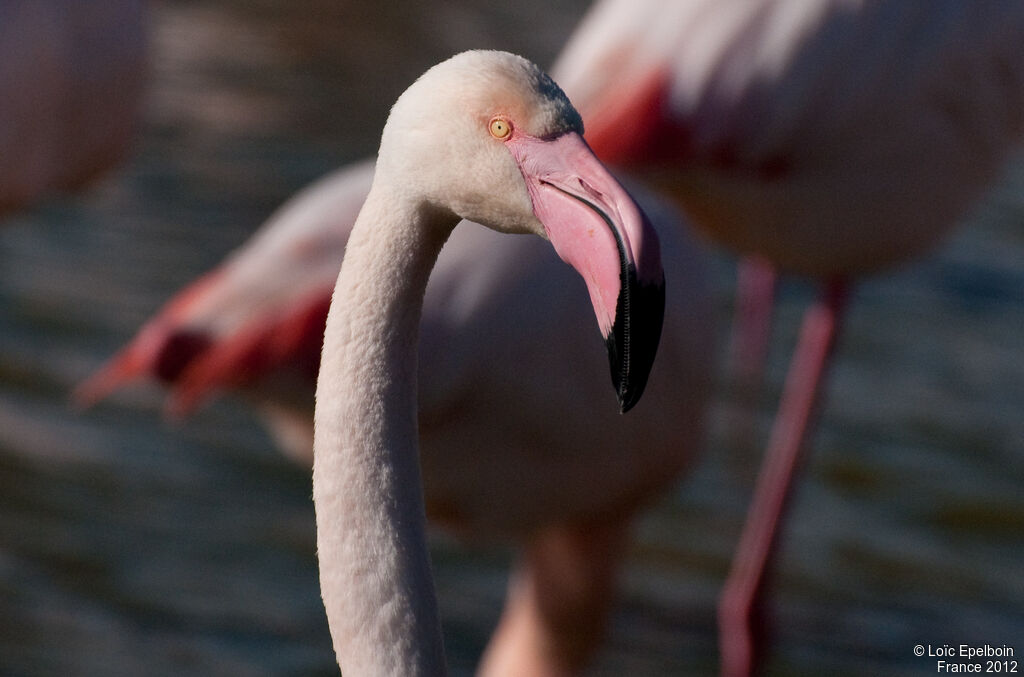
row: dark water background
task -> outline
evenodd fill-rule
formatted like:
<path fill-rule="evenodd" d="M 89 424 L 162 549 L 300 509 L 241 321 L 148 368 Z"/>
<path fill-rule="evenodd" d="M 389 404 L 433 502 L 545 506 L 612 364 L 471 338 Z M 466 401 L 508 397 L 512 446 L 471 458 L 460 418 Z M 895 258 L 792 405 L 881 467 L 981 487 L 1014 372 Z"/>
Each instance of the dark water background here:
<path fill-rule="evenodd" d="M 137 152 L 122 170 L 84 194 L 14 216 L 0 230 L 0 675 L 304 675 L 336 673 L 317 583 L 309 477 L 277 453 L 248 408 L 224 399 L 179 426 L 161 420 L 157 390 L 140 390 L 80 415 L 66 405 L 69 389 L 114 351 L 177 289 L 218 262 L 294 190 L 333 168 L 373 152 L 386 109 L 407 83 L 431 64 L 463 48 L 499 46 L 548 65 L 588 4 L 582 0 L 540 0 L 507 4 L 467 0 L 415 5 L 345 1 L 198 0 L 154 4 L 152 84 Z M 806 480 L 796 500 L 776 578 L 771 675 L 925 675 L 935 671 L 935 660 L 913 656 L 914 644 L 1006 644 L 1024 650 L 1024 161 L 1020 161 L 938 252 L 920 262 L 865 282 L 856 293 Z M 740 404 L 724 380 L 716 398 L 712 439 L 695 473 L 641 521 L 607 644 L 593 672 L 602 675 L 707 675 L 717 670 L 714 605 L 743 516 L 756 453 L 733 429 Z M 470 673 L 501 608 L 509 552 L 467 550 L 440 540 L 433 551 L 453 672 Z M 758 440 L 763 440 L 809 285 L 785 284 L 767 385 L 755 412 Z M 733 262 L 719 253 L 714 266 L 723 336 L 730 312 Z"/>

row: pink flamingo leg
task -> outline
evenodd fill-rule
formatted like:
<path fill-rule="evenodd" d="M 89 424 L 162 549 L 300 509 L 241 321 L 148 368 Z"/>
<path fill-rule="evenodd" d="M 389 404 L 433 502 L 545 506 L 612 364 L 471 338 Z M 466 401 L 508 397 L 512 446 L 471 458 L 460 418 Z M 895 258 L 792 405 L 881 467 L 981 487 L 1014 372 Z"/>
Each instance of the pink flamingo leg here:
<path fill-rule="evenodd" d="M 736 306 L 730 343 L 730 363 L 735 369 L 742 391 L 753 391 L 759 384 L 764 370 L 769 342 L 777 283 L 776 269 L 770 261 L 757 256 L 747 256 L 740 261 L 737 274 Z"/>
<path fill-rule="evenodd" d="M 758 609 L 768 564 L 777 541 L 779 526 L 783 517 L 789 493 L 801 459 L 801 449 L 811 429 L 811 420 L 838 331 L 848 289 L 846 279 L 836 279 L 829 283 L 823 299 L 805 313 L 797 348 L 787 378 L 779 410 L 730 572 L 719 603 L 719 627 L 723 677 L 740 677 L 752 674 L 758 663 L 758 643 L 752 617 Z"/>

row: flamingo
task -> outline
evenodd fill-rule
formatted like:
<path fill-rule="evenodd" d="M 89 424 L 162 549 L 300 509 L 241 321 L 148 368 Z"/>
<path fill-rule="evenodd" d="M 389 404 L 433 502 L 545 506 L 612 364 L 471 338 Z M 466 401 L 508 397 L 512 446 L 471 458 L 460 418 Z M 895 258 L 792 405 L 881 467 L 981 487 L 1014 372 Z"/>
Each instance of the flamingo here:
<path fill-rule="evenodd" d="M 131 141 L 141 99 L 145 74 L 146 32 L 145 28 L 146 4 L 143 0 L 114 0 L 86 5 L 49 0 L 18 0 L 4 3 L 0 32 L 0 152 L 0 214 L 25 206 L 50 190 L 76 188 L 122 159 Z"/>
<path fill-rule="evenodd" d="M 509 238 L 467 222 L 457 227 L 442 250 L 426 292 L 419 343 L 419 430 L 426 513 L 433 521 L 470 540 L 514 540 L 524 551 L 513 572 L 503 616 L 482 660 L 482 674 L 548 674 L 579 669 L 592 654 L 608 612 L 615 575 L 633 514 L 656 494 L 673 485 L 701 443 L 712 356 L 712 322 L 700 251 L 675 224 L 679 215 L 647 199 L 643 205 L 654 222 L 666 224 L 660 251 L 676 285 L 667 297 L 662 345 L 643 403 L 625 417 L 601 415 L 608 402 L 607 377 L 594 368 L 601 358 L 587 310 L 573 297 L 581 291 L 571 273 L 539 238 Z M 284 447 L 299 460 L 310 463 L 312 391 L 330 296 L 349 231 L 374 179 L 373 163 L 364 162 L 337 172 L 298 194 L 221 267 L 189 286 L 140 330 L 136 338 L 75 393 L 80 403 L 90 403 L 135 378 L 152 375 L 172 382 L 171 411 L 183 415 L 216 389 L 238 388 L 257 398 Z M 486 54 L 463 57 L 497 64 L 512 77 L 538 79 L 538 72 L 512 57 Z M 514 110 L 526 110 L 509 95 Z"/>
<path fill-rule="evenodd" d="M 623 413 L 635 405 L 644 388 L 660 335 L 664 288 L 656 236 L 635 204 L 593 156 L 582 139 L 582 121 L 560 89 L 532 63 L 504 52 L 464 52 L 428 70 L 397 99 L 384 126 L 373 184 L 351 233 L 328 315 L 316 395 L 313 478 L 322 592 L 339 666 L 348 674 L 437 675 L 446 670 L 425 536 L 425 513 L 419 467 L 415 380 L 418 327 L 427 279 L 441 248 L 461 216 L 500 231 L 547 236 L 561 256 L 584 277 L 608 349 L 616 395 Z"/>
<path fill-rule="evenodd" d="M 704 234 L 748 258 L 741 267 L 737 324 L 745 354 L 763 357 L 777 268 L 823 280 L 822 298 L 806 314 L 754 495 L 719 610 L 724 675 L 748 674 L 756 662 L 750 619 L 811 422 L 853 278 L 922 255 L 935 246 L 982 193 L 1019 145 L 1024 131 L 1024 6 L 1018 2 L 965 3 L 954 0 L 828 0 L 824 2 L 724 0 L 605 0 L 596 4 L 572 37 L 552 70 L 586 119 L 588 143 L 604 161 L 638 170 L 676 197 Z"/>

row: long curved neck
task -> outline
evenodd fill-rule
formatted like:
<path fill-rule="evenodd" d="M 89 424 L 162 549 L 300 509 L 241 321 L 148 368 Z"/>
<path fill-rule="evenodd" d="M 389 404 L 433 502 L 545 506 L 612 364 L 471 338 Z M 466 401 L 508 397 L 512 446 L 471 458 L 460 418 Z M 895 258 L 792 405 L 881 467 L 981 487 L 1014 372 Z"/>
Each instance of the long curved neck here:
<path fill-rule="evenodd" d="M 425 520 L 418 452 L 416 416 L 416 350 L 423 296 L 429 273 L 456 219 L 388 199 L 387 191 L 374 186 L 353 228 L 328 317 L 316 401 L 313 482 L 321 588 L 338 662 L 345 675 L 444 675 L 444 654 L 425 532 Z"/>

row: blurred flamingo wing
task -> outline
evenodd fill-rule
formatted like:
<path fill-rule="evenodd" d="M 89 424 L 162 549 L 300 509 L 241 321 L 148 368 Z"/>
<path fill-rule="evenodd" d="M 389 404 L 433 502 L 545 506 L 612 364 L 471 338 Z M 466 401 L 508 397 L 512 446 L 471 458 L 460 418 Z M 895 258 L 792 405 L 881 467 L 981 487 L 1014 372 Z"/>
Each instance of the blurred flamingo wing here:
<path fill-rule="evenodd" d="M 169 407 L 172 413 L 178 415 L 188 414 L 207 397 L 218 390 L 254 386 L 267 375 L 285 369 L 296 372 L 301 378 L 308 378 L 309 388 L 313 387 L 319 367 L 324 328 L 331 298 L 331 287 L 315 292 L 288 311 L 268 317 L 261 317 L 230 336 L 210 346 L 186 367 L 174 386 Z"/>

